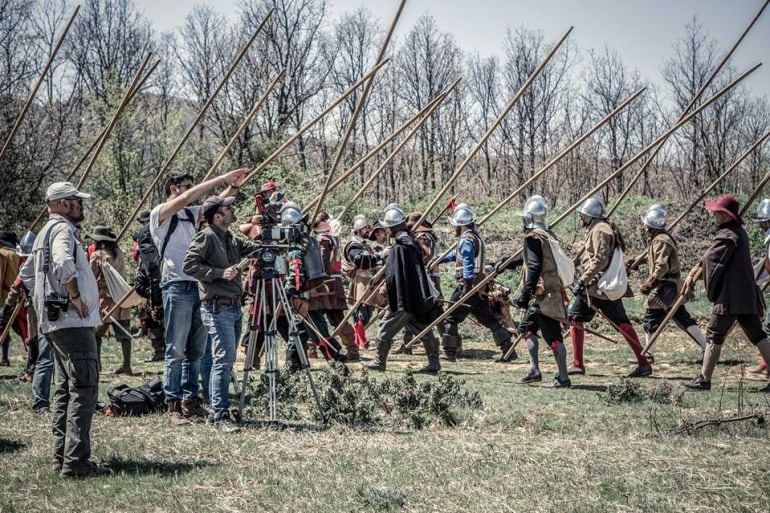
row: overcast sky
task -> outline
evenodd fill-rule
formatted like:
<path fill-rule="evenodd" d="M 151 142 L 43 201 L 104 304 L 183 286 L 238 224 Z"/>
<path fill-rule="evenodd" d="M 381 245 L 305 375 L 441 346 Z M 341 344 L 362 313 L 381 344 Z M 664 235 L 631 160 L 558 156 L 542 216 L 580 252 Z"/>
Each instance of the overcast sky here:
<path fill-rule="evenodd" d="M 581 51 L 609 46 L 617 50 L 628 67 L 638 69 L 641 75 L 655 83 L 661 83 L 660 69 L 663 61 L 673 53 L 672 44 L 684 35 L 684 27 L 696 14 L 709 35 L 717 40 L 721 54 L 732 46 L 765 0 L 408 0 L 396 32 L 397 37 L 405 35 L 421 15 L 428 13 L 433 15 L 441 29 L 454 35 L 460 47 L 467 52 L 477 52 L 483 55 L 501 55 L 506 29 L 510 26 L 522 26 L 543 30 L 549 40 L 554 41 L 572 24 L 575 28 L 571 38 Z M 758 61 L 767 61 L 764 65 L 743 83 L 757 94 L 770 96 L 770 6 L 735 53 L 731 62 L 740 72 Z M 195 4 L 208 3 L 228 17 L 235 17 L 240 0 L 133 0 L 150 19 L 157 30 L 171 30 L 180 25 Z M 329 23 L 344 13 L 364 5 L 386 28 L 398 5 L 397 0 L 329 0 L 330 10 Z"/>

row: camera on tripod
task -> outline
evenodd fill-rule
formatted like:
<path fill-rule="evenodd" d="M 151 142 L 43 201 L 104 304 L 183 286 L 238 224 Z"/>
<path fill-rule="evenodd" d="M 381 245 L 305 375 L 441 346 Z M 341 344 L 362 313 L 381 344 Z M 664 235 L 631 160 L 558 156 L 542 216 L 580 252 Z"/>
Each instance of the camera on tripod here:
<path fill-rule="evenodd" d="M 69 297 L 55 293 L 49 293 L 44 300 L 44 307 L 45 305 L 47 319 L 52 322 L 57 321 L 62 311 L 65 312 L 68 310 L 69 302 Z"/>

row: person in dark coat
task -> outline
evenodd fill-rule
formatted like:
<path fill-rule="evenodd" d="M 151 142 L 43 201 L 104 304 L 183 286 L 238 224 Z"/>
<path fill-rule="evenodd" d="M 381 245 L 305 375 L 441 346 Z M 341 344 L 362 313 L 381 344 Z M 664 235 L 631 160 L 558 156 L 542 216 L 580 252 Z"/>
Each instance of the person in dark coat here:
<path fill-rule="evenodd" d="M 439 310 L 432 292 L 430 281 L 421 258 L 421 251 L 406 225 L 406 214 L 397 204 L 391 204 L 386 208 L 382 225 L 387 228 L 395 241 L 389 252 L 385 267 L 385 279 L 387 291 L 388 308 L 379 325 L 376 343 L 377 354 L 373 361 L 367 363 L 366 367 L 372 370 L 384 371 L 388 354 L 394 338 L 404 327 L 415 335 L 439 316 Z M 440 371 L 439 354 L 439 343 L 431 331 L 422 338 L 429 364 L 419 372 L 434 373 Z"/>
<path fill-rule="evenodd" d="M 744 229 L 738 201 L 731 195 L 725 195 L 716 200 L 706 200 L 705 207 L 713 214 L 717 229 L 712 245 L 708 248 L 701 259 L 702 276 L 704 280 L 708 299 L 714 304 L 707 330 L 708 343 L 705 351 L 702 369 L 698 377 L 686 386 L 695 390 L 709 390 L 714 369 L 719 360 L 722 344 L 733 325 L 737 322 L 751 342 L 756 346 L 765 361 L 770 361 L 770 342 L 763 330 L 762 319 L 764 304 L 760 291 L 755 282 L 748 238 Z M 696 275 L 691 273 L 685 285 L 685 294 L 691 289 Z"/>

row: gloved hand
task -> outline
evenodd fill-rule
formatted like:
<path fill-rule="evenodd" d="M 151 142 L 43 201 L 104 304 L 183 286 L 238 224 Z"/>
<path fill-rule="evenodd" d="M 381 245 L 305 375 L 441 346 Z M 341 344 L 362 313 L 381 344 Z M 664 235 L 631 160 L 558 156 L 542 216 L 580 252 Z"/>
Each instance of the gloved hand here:
<path fill-rule="evenodd" d="M 578 297 L 585 296 L 586 294 L 586 287 L 585 283 L 580 280 L 579 280 L 574 284 L 573 289 L 573 294 Z"/>
<path fill-rule="evenodd" d="M 514 302 L 516 307 L 522 309 L 526 309 L 529 307 L 529 303 L 531 299 L 532 293 L 528 290 L 522 290 L 520 294 Z"/>

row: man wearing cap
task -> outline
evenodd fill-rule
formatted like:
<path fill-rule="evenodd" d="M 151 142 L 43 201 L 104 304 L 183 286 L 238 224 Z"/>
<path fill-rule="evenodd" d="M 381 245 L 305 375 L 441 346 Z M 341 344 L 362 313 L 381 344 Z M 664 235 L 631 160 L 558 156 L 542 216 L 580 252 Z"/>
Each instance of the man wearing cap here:
<path fill-rule="evenodd" d="M 153 241 L 149 225 L 150 211 L 142 211 L 137 219 L 141 226 L 136 234 L 135 239 L 137 269 L 134 280 L 134 285 L 137 292 L 146 301 L 138 307 L 138 316 L 140 323 L 142 335 L 148 337 L 153 351 L 146 357 L 145 362 L 155 362 L 164 360 L 165 349 L 163 320 L 164 314 L 161 287 L 161 260 L 158 250 Z"/>
<path fill-rule="evenodd" d="M 652 365 L 642 353 L 643 349 L 639 341 L 638 336 L 627 315 L 621 298 L 611 300 L 599 286 L 599 281 L 610 265 L 616 248 L 625 249 L 625 243 L 619 230 L 605 215 L 604 202 L 599 198 L 593 197 L 587 199 L 577 210 L 586 234 L 574 260 L 579 273 L 573 289 L 574 297 L 569 306 L 568 312 L 573 350 L 573 362 L 569 369 L 569 374 L 585 374 L 583 355 L 585 331 L 583 325 L 593 319 L 597 312 L 601 312 L 605 317 L 615 324 L 634 353 L 638 365 L 626 377 L 645 377 L 652 374 Z"/>
<path fill-rule="evenodd" d="M 240 337 L 242 316 L 241 307 L 242 292 L 239 263 L 260 248 L 259 244 L 233 235 L 228 228 L 235 220 L 234 197 L 209 196 L 201 208 L 202 216 L 209 225 L 195 235 L 184 258 L 183 271 L 188 275 L 198 280 L 202 320 L 212 341 L 211 401 L 212 413 L 209 419 L 226 431 L 233 431 L 235 427 L 230 418 L 228 389 L 237 352 L 237 343 Z"/>
<path fill-rule="evenodd" d="M 450 304 L 462 300 L 465 304 L 455 309 L 445 320 L 442 342 L 445 356 L 450 361 L 456 361 L 458 351 L 461 347 L 461 337 L 457 327 L 469 314 L 473 315 L 480 324 L 491 331 L 494 342 L 501 350 L 501 357 L 498 361 L 512 361 L 518 358 L 514 350 L 508 358 L 504 357 L 511 348 L 511 332 L 504 328 L 491 310 L 484 289 L 468 297 L 464 296 L 484 279 L 485 244 L 476 226 L 471 207 L 463 203 L 457 206 L 449 220 L 450 224 L 455 228 L 455 234 L 458 238 L 457 247 L 445 256 L 440 262 L 455 262 L 455 279 L 458 284 L 450 299 Z"/>
<path fill-rule="evenodd" d="M 733 325 L 737 322 L 751 342 L 755 345 L 764 361 L 770 361 L 770 342 L 763 330 L 761 317 L 765 306 L 761 293 L 755 282 L 748 237 L 743 227 L 739 202 L 730 194 L 721 196 L 718 200 L 705 200 L 705 206 L 713 215 L 717 230 L 712 243 L 701 258 L 700 265 L 708 299 L 714 304 L 707 330 L 708 343 L 705 350 L 701 373 L 687 387 L 694 390 L 710 390 L 712 374 L 719 359 L 723 342 Z M 683 293 L 690 293 L 695 278 L 692 272 L 685 282 Z"/>
<path fill-rule="evenodd" d="M 204 394 L 209 376 L 205 369 L 201 370 L 201 359 L 206 351 L 208 337 L 201 319 L 199 294 L 196 279 L 183 272 L 183 262 L 191 241 L 195 235 L 200 207 L 189 205 L 213 189 L 225 185 L 229 186 L 219 196 L 226 197 L 233 196 L 246 175 L 246 169 L 238 169 L 194 186 L 190 174 L 170 175 L 165 187 L 167 200 L 150 211 L 150 231 L 161 258 L 161 281 L 164 316 L 164 337 L 166 346 L 164 372 L 164 392 L 171 422 L 175 425 L 189 424 L 191 418 L 208 416 L 200 404 L 198 375 L 203 371 L 204 383 Z"/>
<path fill-rule="evenodd" d="M 0 231 L 0 305 L 5 305 L 7 296 L 10 292 L 19 271 L 20 264 L 19 257 L 16 252 L 16 247 L 19 241 L 17 235 L 11 231 Z M 10 339 L 10 333 L 8 333 L 5 339 L 0 342 L 0 366 L 10 366 L 8 354 Z M 10 317 L 11 312 L 5 309 L 3 317 Z M 6 320 L 1 323 L 3 330 L 9 321 Z"/>
<path fill-rule="evenodd" d="M 646 263 L 649 275 L 640 288 L 641 293 L 647 295 L 645 316 L 643 325 L 647 342 L 657 330 L 668 311 L 676 300 L 681 286 L 681 271 L 678 255 L 678 247 L 674 239 L 666 229 L 666 211 L 659 205 L 653 205 L 642 218 L 650 241 L 648 246 Z M 706 337 L 682 304 L 673 316 L 674 323 L 697 343 L 702 351 L 706 348 Z M 651 353 L 647 353 L 647 358 L 651 359 Z"/>
<path fill-rule="evenodd" d="M 387 292 L 388 308 L 379 325 L 376 343 L 377 354 L 372 361 L 364 365 L 371 370 L 385 371 L 387 358 L 393 339 L 404 327 L 416 335 L 440 314 L 436 307 L 436 302 L 428 276 L 421 258 L 421 251 L 406 226 L 406 213 L 396 204 L 391 204 L 386 208 L 381 224 L 388 229 L 394 240 L 385 263 L 385 280 Z M 439 343 L 432 332 L 428 332 L 422 339 L 429 364 L 418 372 L 434 374 L 440 370 L 439 353 Z"/>
<path fill-rule="evenodd" d="M 111 311 L 120 297 L 112 297 L 104 270 L 105 265 L 111 266 L 125 280 L 126 268 L 125 258 L 123 252 L 116 243 L 117 237 L 111 228 L 99 224 L 93 228 L 90 238 L 94 241 L 95 249 L 89 256 L 89 263 L 99 286 L 100 308 L 104 314 Z M 133 375 L 131 364 L 132 337 L 130 332 L 131 310 L 121 306 L 114 310 L 101 326 L 96 329 L 97 350 L 101 371 L 101 350 L 102 340 L 108 333 L 111 325 L 114 336 L 121 346 L 122 362 L 121 366 L 115 370 L 113 374 Z"/>
<path fill-rule="evenodd" d="M 49 219 L 33 245 L 34 271 L 34 288 L 33 299 L 40 330 L 52 346 L 55 363 L 55 387 L 53 425 L 54 442 L 53 453 L 53 469 L 68 477 L 92 475 L 101 471 L 90 459 L 91 453 L 90 429 L 97 399 L 99 374 L 94 329 L 101 324 L 98 286 L 79 238 L 80 224 L 84 218 L 82 201 L 91 196 L 78 191 L 70 182 L 57 182 L 48 187 L 46 197 Z"/>

